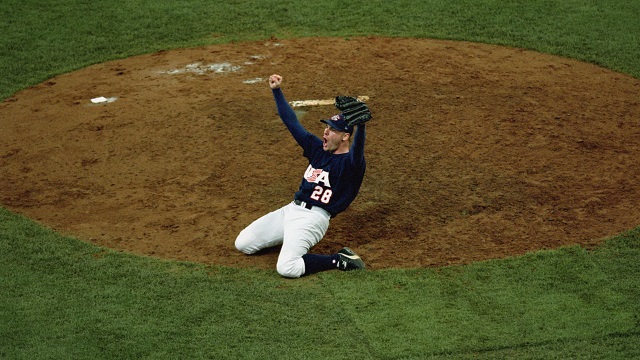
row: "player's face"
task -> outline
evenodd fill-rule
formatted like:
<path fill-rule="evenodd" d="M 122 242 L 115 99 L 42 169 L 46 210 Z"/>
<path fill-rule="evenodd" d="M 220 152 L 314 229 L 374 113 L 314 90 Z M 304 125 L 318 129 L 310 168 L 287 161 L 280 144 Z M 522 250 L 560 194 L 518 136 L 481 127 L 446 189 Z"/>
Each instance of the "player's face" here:
<path fill-rule="evenodd" d="M 336 152 L 336 150 L 340 150 L 341 153 L 345 148 L 345 143 L 347 143 L 347 150 L 348 148 L 348 135 L 347 133 L 336 130 L 328 125 L 326 125 L 324 130 L 323 137 L 323 150 L 331 152 Z"/>

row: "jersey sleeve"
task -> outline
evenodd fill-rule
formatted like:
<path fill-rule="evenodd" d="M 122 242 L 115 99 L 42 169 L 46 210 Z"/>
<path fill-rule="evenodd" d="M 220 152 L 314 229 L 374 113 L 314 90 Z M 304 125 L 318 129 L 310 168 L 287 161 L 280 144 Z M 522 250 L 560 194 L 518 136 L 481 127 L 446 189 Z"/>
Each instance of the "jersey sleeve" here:
<path fill-rule="evenodd" d="M 365 124 L 361 124 L 357 126 L 354 138 L 351 148 L 350 152 L 352 165 L 356 166 L 360 165 L 364 163 L 364 150 L 366 135 L 366 129 Z"/>
<path fill-rule="evenodd" d="M 283 93 L 280 88 L 272 89 L 278 113 L 283 122 L 298 144 L 304 149 L 310 140 L 309 138 L 314 136 L 305 129 L 299 121 L 295 113 L 285 98 Z"/>

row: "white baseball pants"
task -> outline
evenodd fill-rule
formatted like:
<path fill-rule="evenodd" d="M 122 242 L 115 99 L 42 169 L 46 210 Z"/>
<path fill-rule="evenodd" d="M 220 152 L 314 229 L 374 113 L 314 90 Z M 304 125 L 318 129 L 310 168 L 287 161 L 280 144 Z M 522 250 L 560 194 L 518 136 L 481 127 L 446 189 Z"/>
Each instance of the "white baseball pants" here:
<path fill-rule="evenodd" d="M 260 250 L 282 244 L 276 267 L 278 273 L 284 277 L 297 278 L 303 275 L 305 271 L 305 266 L 302 256 L 305 254 L 323 238 L 329 226 L 330 216 L 326 211 L 318 207 L 307 209 L 290 202 L 279 209 L 269 213 L 256 220 L 240 232 L 235 242 L 236 248 L 246 254 L 253 254 Z"/>

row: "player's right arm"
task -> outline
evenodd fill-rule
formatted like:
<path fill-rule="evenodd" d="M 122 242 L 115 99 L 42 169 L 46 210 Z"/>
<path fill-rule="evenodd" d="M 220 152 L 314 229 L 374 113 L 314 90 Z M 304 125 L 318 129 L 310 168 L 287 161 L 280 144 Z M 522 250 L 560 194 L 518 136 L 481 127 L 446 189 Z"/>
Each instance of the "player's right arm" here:
<path fill-rule="evenodd" d="M 278 113 L 283 122 L 294 138 L 300 146 L 304 147 L 310 136 L 314 136 L 304 128 L 299 121 L 295 113 L 285 98 L 280 86 L 282 82 L 282 77 L 274 74 L 269 79 L 269 84 L 273 93 Z"/>

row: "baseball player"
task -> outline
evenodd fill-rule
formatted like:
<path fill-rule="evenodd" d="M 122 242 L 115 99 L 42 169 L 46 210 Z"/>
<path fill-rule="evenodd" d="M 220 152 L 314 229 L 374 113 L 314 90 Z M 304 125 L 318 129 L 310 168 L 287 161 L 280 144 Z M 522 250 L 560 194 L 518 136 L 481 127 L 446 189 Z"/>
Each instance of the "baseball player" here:
<path fill-rule="evenodd" d="M 310 133 L 302 126 L 293 110 L 286 100 L 281 89 L 282 76 L 273 74 L 269 80 L 279 116 L 300 147 L 309 164 L 303 175 L 299 190 L 295 193 L 293 201 L 276 210 L 261 217 L 240 232 L 235 242 L 236 248 L 246 254 L 253 254 L 265 248 L 282 244 L 276 268 L 281 277 L 295 278 L 331 269 L 349 270 L 364 269 L 365 265 L 361 258 L 347 247 L 335 254 L 329 255 L 307 253 L 325 236 L 331 219 L 346 209 L 358 194 L 365 171 L 364 147 L 365 143 L 365 122 L 372 118 L 367 105 L 352 97 L 340 96 L 336 97 L 336 107 L 343 112 L 325 120 L 321 120 L 326 126 L 321 139 Z"/>

